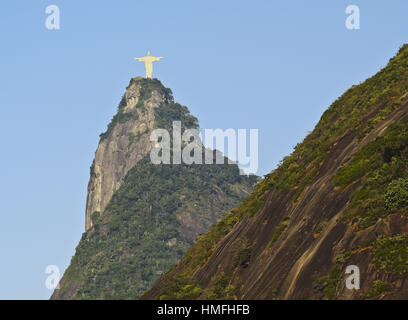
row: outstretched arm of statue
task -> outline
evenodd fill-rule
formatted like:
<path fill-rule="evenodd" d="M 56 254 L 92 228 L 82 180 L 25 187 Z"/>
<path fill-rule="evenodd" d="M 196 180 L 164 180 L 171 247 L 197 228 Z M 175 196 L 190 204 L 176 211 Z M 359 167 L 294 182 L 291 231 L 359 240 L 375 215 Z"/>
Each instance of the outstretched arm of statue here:
<path fill-rule="evenodd" d="M 157 59 L 156 57 L 154 61 L 158 61 L 164 57 L 157 57 Z"/>
<path fill-rule="evenodd" d="M 137 61 L 143 62 L 144 60 L 144 58 L 134 58 L 134 60 L 139 60 Z"/>

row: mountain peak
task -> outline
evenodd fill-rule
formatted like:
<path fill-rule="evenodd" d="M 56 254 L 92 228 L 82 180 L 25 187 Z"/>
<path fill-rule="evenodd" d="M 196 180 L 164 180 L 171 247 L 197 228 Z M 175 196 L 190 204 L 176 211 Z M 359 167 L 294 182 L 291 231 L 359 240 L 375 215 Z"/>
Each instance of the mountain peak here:
<path fill-rule="evenodd" d="M 92 213 L 102 213 L 112 196 L 117 191 L 128 171 L 146 155 L 152 148 L 150 137 L 151 132 L 157 127 L 156 110 L 160 107 L 173 105 L 173 98 L 171 90 L 167 88 L 157 79 L 148 79 L 140 77 L 131 79 L 119 104 L 117 112 L 109 124 L 106 131 L 100 135 L 100 140 L 91 169 L 91 173 L 88 188 L 86 211 L 86 231 L 92 226 Z"/>

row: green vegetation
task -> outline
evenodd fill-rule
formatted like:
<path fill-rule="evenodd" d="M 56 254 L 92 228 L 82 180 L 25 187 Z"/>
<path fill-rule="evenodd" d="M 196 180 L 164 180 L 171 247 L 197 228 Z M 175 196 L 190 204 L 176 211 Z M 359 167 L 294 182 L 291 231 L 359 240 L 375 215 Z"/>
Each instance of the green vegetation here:
<path fill-rule="evenodd" d="M 141 109 L 142 113 L 146 111 L 145 102 L 149 100 L 152 96 L 153 92 L 156 91 L 163 99 L 165 103 L 170 103 L 173 99 L 173 97 L 171 89 L 165 88 L 157 78 L 152 79 L 137 77 L 131 80 L 128 89 L 133 83 L 140 87 L 140 95 L 138 101 L 136 105 L 136 109 Z"/>
<path fill-rule="evenodd" d="M 407 235 L 395 235 L 397 236 L 387 237 L 381 235 L 375 240 L 373 244 L 374 256 L 374 262 L 379 270 L 384 271 L 388 273 L 399 275 L 404 275 L 408 274 L 408 239 Z"/>
<path fill-rule="evenodd" d="M 128 147 L 126 148 L 130 149 L 130 148 L 135 141 L 135 138 L 138 136 L 134 135 L 136 134 L 130 133 L 128 135 Z M 140 139 L 140 134 L 139 137 Z M 137 138 L 136 140 L 138 140 Z"/>
<path fill-rule="evenodd" d="M 246 246 L 239 251 L 236 257 L 232 266 L 232 269 L 239 267 L 245 268 L 248 267 L 251 256 L 251 248 L 248 246 Z"/>
<path fill-rule="evenodd" d="M 91 214 L 91 218 L 92 224 L 95 224 L 93 225 L 97 224 L 100 217 L 100 212 L 98 211 L 96 211 Z"/>
<path fill-rule="evenodd" d="M 354 156 L 351 162 L 347 165 L 339 169 L 334 179 L 335 184 L 346 187 L 362 178 L 362 187 L 352 195 L 352 200 L 345 214 L 346 219 L 353 222 L 358 223 L 359 228 L 364 229 L 376 223 L 379 218 L 383 218 L 392 213 L 407 206 L 408 202 L 408 122 L 391 125 L 386 131 L 384 135 L 379 137 L 374 141 L 361 148 Z"/>
<path fill-rule="evenodd" d="M 276 228 L 271 240 L 269 244 L 269 248 L 271 248 L 281 235 L 286 229 L 289 224 L 289 218 L 285 218 Z"/>
<path fill-rule="evenodd" d="M 351 250 L 347 250 L 337 255 L 335 259 L 336 263 L 338 263 L 342 264 L 346 262 L 351 256 L 352 255 L 352 251 Z"/>
<path fill-rule="evenodd" d="M 171 284 L 171 288 L 168 284 L 164 286 L 160 299 L 165 300 L 173 299 L 180 300 L 192 300 L 196 299 L 201 295 L 203 291 L 198 283 L 194 282 L 186 282 L 185 278 L 176 276 L 173 280 L 175 280 Z"/>
<path fill-rule="evenodd" d="M 366 300 L 376 298 L 392 289 L 392 284 L 380 281 L 381 280 L 375 280 L 373 283 L 373 287 L 368 292 L 364 293 L 363 297 L 361 298 Z"/>
<path fill-rule="evenodd" d="M 124 110 L 122 109 L 126 106 L 127 102 L 126 100 L 126 96 L 124 93 L 123 95 L 120 102 L 118 106 L 118 111 Z"/>
<path fill-rule="evenodd" d="M 232 300 L 234 297 L 234 293 L 236 288 L 231 284 L 231 275 L 226 275 L 223 273 L 215 280 L 213 285 L 209 291 L 207 292 L 206 299 L 213 300 Z"/>
<path fill-rule="evenodd" d="M 252 182 L 246 177 L 239 175 L 238 167 L 231 165 L 165 165 L 159 166 L 151 164 L 147 156 L 128 173 L 120 189 L 115 194 L 102 215 L 96 212 L 91 217 L 95 227 L 85 233 L 72 260 L 70 268 L 67 272 L 67 277 L 74 272 L 81 275 L 81 285 L 75 297 L 79 299 L 122 299 L 137 298 L 159 278 L 161 273 L 171 268 L 181 257 L 194 240 L 180 231 L 180 223 L 176 217 L 186 211 L 194 214 L 194 221 L 206 224 L 213 209 L 218 219 L 232 207 L 238 204 L 241 198 L 231 185 L 239 185 L 243 188 L 249 190 Z M 193 294 L 197 294 L 199 290 L 186 283 L 179 295 L 185 294 L 189 297 Z M 174 245 L 167 244 L 174 238 L 178 239 Z"/>
<path fill-rule="evenodd" d="M 149 100 L 152 96 L 153 91 L 156 91 L 159 95 L 163 97 L 166 103 L 173 99 L 172 90 L 163 86 L 163 85 L 157 78 L 151 79 L 139 77 L 134 77 L 130 82 L 126 89 L 129 89 L 130 86 L 134 84 L 140 87 L 140 95 L 137 107 L 142 107 L 145 101 Z"/>
<path fill-rule="evenodd" d="M 318 237 L 318 236 L 327 226 L 329 222 L 326 220 L 323 221 L 316 227 L 315 232 L 315 236 Z"/>
<path fill-rule="evenodd" d="M 93 162 L 90 168 L 90 176 L 92 177 L 96 177 L 95 168 L 95 160 L 93 160 Z"/>
<path fill-rule="evenodd" d="M 183 131 L 187 129 L 198 129 L 198 119 L 189 113 L 187 107 L 180 105 L 181 104 L 170 102 L 172 103 L 162 103 L 159 108 L 155 109 L 156 123 L 157 128 L 166 129 L 171 133 L 173 126 L 173 121 L 181 121 L 181 127 Z"/>
<path fill-rule="evenodd" d="M 248 197 L 236 208 L 225 215 L 223 219 L 212 227 L 208 233 L 199 236 L 193 246 L 190 247 L 183 257 L 180 263 L 183 263 L 183 271 L 168 279 L 165 286 L 161 291 L 157 299 L 189 299 L 188 293 L 184 296 L 179 290 L 181 284 L 197 285 L 195 281 L 191 279 L 191 275 L 195 269 L 204 265 L 213 252 L 217 243 L 231 231 L 234 226 L 242 220 L 245 215 L 249 215 L 253 213 L 253 203 L 258 201 L 265 196 L 268 186 L 264 181 L 256 185 L 252 194 Z M 235 262 L 233 268 L 228 273 L 223 276 L 230 277 L 235 268 L 240 264 Z M 204 290 L 196 298 L 201 297 L 207 294 Z M 256 181 L 256 177 L 250 176 L 251 181 Z"/>
<path fill-rule="evenodd" d="M 136 143 L 140 140 L 141 136 L 147 132 L 147 130 L 143 133 L 137 132 L 137 134 L 136 135 L 132 133 L 129 133 L 128 136 L 128 149 L 130 149 L 133 144 L 133 143 L 137 142 Z"/>
<path fill-rule="evenodd" d="M 314 289 L 315 291 L 320 293 L 322 299 L 329 300 L 336 300 L 338 296 L 341 283 L 343 279 L 343 274 L 342 269 L 340 265 L 336 264 L 331 270 L 329 274 L 326 276 L 319 277 L 315 274 Z"/>
<path fill-rule="evenodd" d="M 394 180 L 390 183 L 385 194 L 385 206 L 387 211 L 392 213 L 397 211 L 402 208 L 408 207 L 408 179 L 399 178 L 401 179 Z"/>
<path fill-rule="evenodd" d="M 402 104 L 404 94 L 408 92 L 408 70 L 407 66 L 408 56 L 408 46 L 403 46 L 397 56 L 392 59 L 386 67 L 374 76 L 368 79 L 362 84 L 351 88 L 332 104 L 324 113 L 321 119 L 311 134 L 306 137 L 303 142 L 297 145 L 292 155 L 283 159 L 279 168 L 266 177 L 278 190 L 297 188 L 293 200 L 297 200 L 304 188 L 313 181 L 327 156 L 328 152 L 336 145 L 339 139 L 349 131 L 358 130 L 361 137 L 365 136 L 373 125 L 384 118 Z M 349 172 L 352 177 L 361 177 L 361 164 L 353 168 L 355 172 Z"/>
<path fill-rule="evenodd" d="M 136 109 L 140 109 L 145 110 L 145 103 L 151 98 L 154 91 L 155 91 L 161 96 L 162 96 L 165 103 L 172 102 L 173 97 L 170 89 L 164 87 L 158 79 L 149 79 L 138 77 L 131 79 L 127 89 L 132 85 L 140 86 L 140 95 L 138 99 L 138 103 L 136 105 Z M 130 120 L 137 120 L 139 116 L 138 112 L 124 113 L 124 109 L 126 105 L 126 97 L 124 94 L 119 105 L 117 113 L 112 119 L 108 126 L 107 131 L 100 135 L 101 142 L 105 139 L 110 135 L 114 128 L 118 123 L 124 123 Z M 186 115 L 189 110 L 185 109 L 184 111 Z"/>

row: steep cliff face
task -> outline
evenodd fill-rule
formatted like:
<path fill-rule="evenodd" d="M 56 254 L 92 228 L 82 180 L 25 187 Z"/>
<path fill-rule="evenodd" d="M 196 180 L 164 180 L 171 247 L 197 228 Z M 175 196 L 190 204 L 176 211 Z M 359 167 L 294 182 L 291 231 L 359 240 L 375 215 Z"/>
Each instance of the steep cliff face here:
<path fill-rule="evenodd" d="M 92 225 L 91 215 L 95 212 L 102 212 L 113 195 L 119 188 L 128 171 L 150 151 L 152 147 L 150 140 L 150 135 L 155 126 L 155 109 L 159 107 L 162 103 L 169 103 L 173 102 L 171 92 L 163 87 L 156 81 L 147 82 L 141 78 L 134 78 L 130 83 L 121 101 L 117 115 L 114 117 L 106 132 L 102 134 L 91 169 L 91 173 L 88 188 L 86 211 L 86 221 L 85 225 L 87 231 Z"/>
<path fill-rule="evenodd" d="M 86 218 L 86 231 L 77 247 L 76 252 L 60 283 L 60 288 L 54 292 L 52 299 L 135 299 L 152 286 L 157 279 L 177 262 L 199 234 L 204 233 L 227 212 L 241 201 L 250 193 L 257 177 L 241 176 L 237 165 L 224 164 L 210 164 L 206 165 L 194 164 L 152 164 L 150 157 L 151 143 L 150 136 L 153 129 L 158 128 L 167 129 L 171 134 L 173 121 L 181 121 L 181 130 L 198 128 L 198 120 L 190 114 L 187 108 L 173 101 L 171 91 L 163 86 L 157 79 L 136 78 L 131 80 L 117 113 L 101 138 L 92 168 L 89 185 Z"/>
<path fill-rule="evenodd" d="M 142 298 L 147 299 L 385 299 L 408 298 L 408 69 L 408 46 L 404 46 L 383 70 L 360 85 L 352 87 L 325 112 L 313 132 L 297 145 L 292 155 L 284 159 L 278 168 L 257 184 L 252 194 L 205 235 L 200 236 L 178 264 L 155 284 Z M 352 264 L 360 269 L 360 290 L 347 290 L 345 269 Z"/>

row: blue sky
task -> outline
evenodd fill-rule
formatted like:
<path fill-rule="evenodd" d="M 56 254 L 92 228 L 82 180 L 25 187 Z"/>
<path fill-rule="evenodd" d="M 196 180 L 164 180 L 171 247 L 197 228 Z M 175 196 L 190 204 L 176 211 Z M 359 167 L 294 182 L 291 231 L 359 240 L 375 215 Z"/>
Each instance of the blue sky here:
<path fill-rule="evenodd" d="M 58 265 L 62 272 L 67 266 L 84 229 L 86 192 L 89 170 L 99 138 L 113 115 L 131 77 L 144 75 L 144 64 L 131 60 L 151 50 L 152 54 L 166 57 L 155 65 L 155 76 L 173 90 L 176 101 L 187 106 L 199 120 L 202 128 L 259 128 L 259 174 L 269 173 L 315 125 L 326 108 L 351 85 L 360 83 L 383 67 L 408 37 L 408 2 L 404 0 L 357 0 L 215 1 L 153 1 L 5 0 L 0 3 L 0 100 L 1 110 L 0 143 L 1 149 L 0 166 L 2 170 L 0 188 L 0 299 L 47 299 L 52 292 L 45 288 L 46 265 Z M 53 32 L 45 28 L 45 8 L 49 5 L 59 5 L 61 16 L 61 29 Z M 351 4 L 359 5 L 361 12 L 361 29 L 350 31 L 345 28 L 346 7 Z"/>

